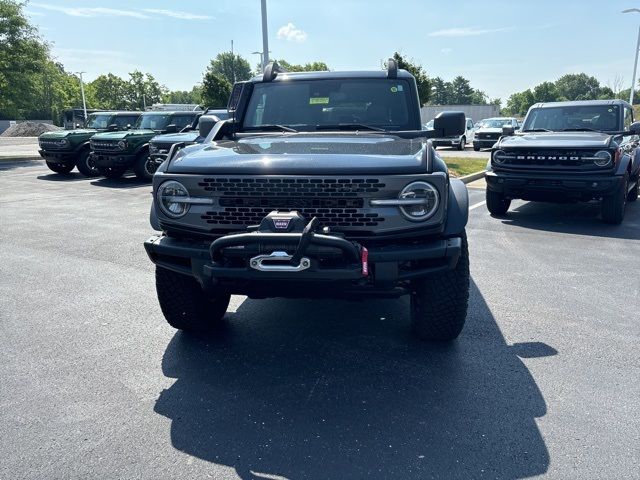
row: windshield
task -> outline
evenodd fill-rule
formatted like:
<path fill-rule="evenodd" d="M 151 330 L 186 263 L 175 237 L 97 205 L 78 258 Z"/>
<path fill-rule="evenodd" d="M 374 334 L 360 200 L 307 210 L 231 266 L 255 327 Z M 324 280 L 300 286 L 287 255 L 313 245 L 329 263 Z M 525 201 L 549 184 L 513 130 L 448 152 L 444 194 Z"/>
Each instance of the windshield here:
<path fill-rule="evenodd" d="M 367 126 L 381 128 L 388 130 L 411 130 L 409 118 L 410 87 L 407 81 L 398 79 L 328 79 L 320 80 L 263 83 L 255 85 L 248 107 L 244 123 L 244 130 L 260 130 L 261 126 L 283 126 L 297 130 L 310 131 L 345 126 Z"/>
<path fill-rule="evenodd" d="M 113 115 L 107 114 L 109 115 L 99 114 L 93 114 L 89 115 L 85 124 L 85 128 L 98 129 L 107 129 L 110 120 Z"/>
<path fill-rule="evenodd" d="M 512 123 L 511 119 L 486 119 L 488 120 L 483 120 L 481 124 L 482 128 L 501 128 L 506 125 L 511 127 Z"/>
<path fill-rule="evenodd" d="M 135 128 L 138 129 L 164 130 L 169 124 L 171 119 L 171 115 L 157 115 L 159 114 L 148 115 L 142 114 L 136 123 Z"/>
<path fill-rule="evenodd" d="M 621 129 L 619 123 L 619 106 L 615 105 L 587 105 L 583 106 L 562 106 L 546 108 L 538 108 L 532 109 L 526 117 L 523 129 L 524 131 L 540 129 L 552 131 L 561 131 L 572 130 L 576 131 L 585 130 L 608 131 L 618 131 Z"/>

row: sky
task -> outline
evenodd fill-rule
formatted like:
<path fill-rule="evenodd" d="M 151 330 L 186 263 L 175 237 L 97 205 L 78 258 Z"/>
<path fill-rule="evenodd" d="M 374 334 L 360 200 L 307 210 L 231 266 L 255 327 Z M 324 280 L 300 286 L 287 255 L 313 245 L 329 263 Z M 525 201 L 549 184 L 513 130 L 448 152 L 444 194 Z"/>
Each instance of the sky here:
<path fill-rule="evenodd" d="M 546 81 L 552 81 L 564 74 L 584 72 L 612 87 L 619 81 L 625 89 L 631 84 L 640 13 L 621 14 L 623 9 L 640 7 L 640 2 L 611 0 L 538 0 L 534 2 L 478 0 L 472 1 L 362 0 L 267 0 L 270 56 L 296 64 L 324 60 L 332 70 L 380 69 L 382 61 L 397 51 L 423 66 L 429 76 L 439 76 L 448 81 L 461 74 L 491 98 L 501 98 L 504 106 L 509 95 Z M 125 77 L 135 69 L 150 73 L 171 90 L 189 90 L 200 81 L 207 64 L 218 52 L 230 50 L 233 39 L 235 51 L 256 65 L 259 57 L 251 52 L 262 50 L 260 0 L 109 0 L 30 0 L 25 10 L 43 38 L 51 43 L 53 56 L 70 71 L 85 71 L 85 81 L 109 72 Z"/>

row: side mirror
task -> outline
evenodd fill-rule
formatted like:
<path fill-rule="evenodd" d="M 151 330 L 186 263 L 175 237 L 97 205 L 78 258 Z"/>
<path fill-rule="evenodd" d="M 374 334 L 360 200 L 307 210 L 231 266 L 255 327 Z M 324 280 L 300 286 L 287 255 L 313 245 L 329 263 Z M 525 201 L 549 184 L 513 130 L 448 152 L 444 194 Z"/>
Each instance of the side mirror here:
<path fill-rule="evenodd" d="M 435 138 L 455 136 L 463 135 L 466 130 L 466 118 L 464 112 L 454 111 L 445 111 L 438 114 L 435 118 L 433 127 L 435 134 Z"/>
<path fill-rule="evenodd" d="M 216 123 L 220 121 L 218 117 L 214 115 L 204 115 L 200 117 L 198 125 L 199 135 L 205 139 Z"/>
<path fill-rule="evenodd" d="M 171 125 L 167 125 L 165 129 L 164 128 L 165 133 L 176 133 L 178 130 L 177 125 L 173 124 L 169 124 Z"/>
<path fill-rule="evenodd" d="M 78 123 L 76 123 L 75 126 L 75 128 L 81 128 L 81 125 Z"/>
<path fill-rule="evenodd" d="M 117 124 L 109 124 L 107 128 L 108 131 L 117 131 L 119 128 Z"/>
<path fill-rule="evenodd" d="M 629 128 L 629 132 L 633 135 L 640 135 L 640 122 L 635 122 L 631 124 Z"/>
<path fill-rule="evenodd" d="M 502 134 L 505 136 L 510 136 L 514 134 L 515 130 L 513 126 L 511 125 L 504 125 L 502 128 Z"/>

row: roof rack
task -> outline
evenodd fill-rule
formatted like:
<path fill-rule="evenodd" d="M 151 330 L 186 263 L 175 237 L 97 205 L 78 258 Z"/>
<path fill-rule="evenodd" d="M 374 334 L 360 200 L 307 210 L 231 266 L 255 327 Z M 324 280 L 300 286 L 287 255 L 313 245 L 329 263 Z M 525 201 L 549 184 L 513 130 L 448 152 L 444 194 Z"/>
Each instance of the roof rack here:
<path fill-rule="evenodd" d="M 275 79 L 278 73 L 284 73 L 288 71 L 282 67 L 275 60 L 269 63 L 268 63 L 264 70 L 263 77 L 263 82 L 270 82 Z"/>
<path fill-rule="evenodd" d="M 387 62 L 387 78 L 393 79 L 397 78 L 398 69 L 398 65 L 396 60 L 393 58 L 389 58 Z"/>

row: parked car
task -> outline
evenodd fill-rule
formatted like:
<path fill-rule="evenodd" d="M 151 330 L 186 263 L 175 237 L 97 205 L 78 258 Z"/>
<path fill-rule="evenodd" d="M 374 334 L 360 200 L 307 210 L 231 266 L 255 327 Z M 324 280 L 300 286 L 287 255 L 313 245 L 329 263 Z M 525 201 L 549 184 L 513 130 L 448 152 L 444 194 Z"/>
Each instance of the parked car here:
<path fill-rule="evenodd" d="M 93 177 L 99 174 L 90 156 L 90 138 L 98 132 L 117 131 L 125 130 L 135 123 L 142 112 L 123 112 L 100 112 L 89 114 L 83 128 L 67 130 L 47 132 L 39 136 L 40 155 L 44 158 L 49 169 L 57 173 L 65 174 L 71 172 L 75 166 L 84 176 Z"/>
<path fill-rule="evenodd" d="M 640 155 L 637 148 L 640 131 L 640 122 L 634 122 L 632 106 L 623 100 L 595 100 L 588 101 L 539 103 L 532 106 L 529 110 L 520 133 L 507 132 L 493 147 L 491 159 L 486 175 L 487 185 L 486 196 L 487 208 L 493 215 L 502 215 L 507 212 L 512 199 L 558 202 L 599 200 L 601 204 L 601 215 L 605 222 L 617 224 L 622 222 L 627 201 L 637 201 L 640 172 Z"/>
<path fill-rule="evenodd" d="M 91 158 L 100 174 L 108 178 L 120 178 L 128 169 L 132 168 L 136 176 L 141 179 L 150 180 L 153 174 L 154 168 L 149 162 L 149 140 L 160 133 L 175 133 L 192 124 L 203 112 L 185 111 L 168 112 L 164 111 L 151 111 L 144 113 L 140 116 L 133 129 L 120 132 L 107 132 L 94 135 L 91 139 Z"/>
<path fill-rule="evenodd" d="M 506 126 L 512 127 L 514 131 L 519 128 L 517 120 L 511 117 L 497 117 L 482 120 L 482 126 L 475 131 L 475 136 L 473 142 L 474 151 L 478 151 L 483 148 L 491 148 L 503 133 L 503 127 Z"/>
<path fill-rule="evenodd" d="M 466 144 L 472 142 L 474 138 L 474 124 L 472 118 L 466 118 L 465 127 L 465 131 L 460 135 L 448 137 L 434 138 L 432 141 L 433 147 L 436 148 L 439 146 L 451 146 L 456 148 L 459 150 L 464 150 Z M 433 126 L 433 120 L 424 125 L 427 130 L 429 129 L 428 125 Z"/>
<path fill-rule="evenodd" d="M 147 169 L 150 173 L 154 173 L 157 169 L 166 159 L 173 145 L 181 145 L 181 147 L 203 142 L 205 138 L 201 135 L 198 127 L 200 122 L 207 119 L 216 121 L 225 120 L 229 118 L 227 110 L 215 109 L 208 110 L 191 125 L 187 127 L 178 133 L 163 134 L 153 137 L 149 143 L 149 164 Z"/>
<path fill-rule="evenodd" d="M 163 232 L 144 242 L 147 253 L 156 266 L 157 297 L 166 320 L 175 328 L 194 331 L 208 330 L 223 318 L 232 293 L 253 297 L 388 298 L 410 295 L 412 328 L 422 339 L 451 340 L 459 335 L 465 322 L 469 292 L 469 260 L 465 229 L 468 216 L 468 194 L 464 183 L 448 175 L 446 164 L 428 144 L 425 138 L 460 136 L 465 130 L 464 114 L 448 111 L 436 117 L 432 133 L 421 128 L 420 106 L 414 77 L 390 59 L 387 71 L 283 73 L 274 62 L 267 66 L 263 75 L 234 86 L 229 103 L 232 119 L 215 126 L 204 143 L 183 148 L 162 164 L 153 177 L 152 227 Z"/>

